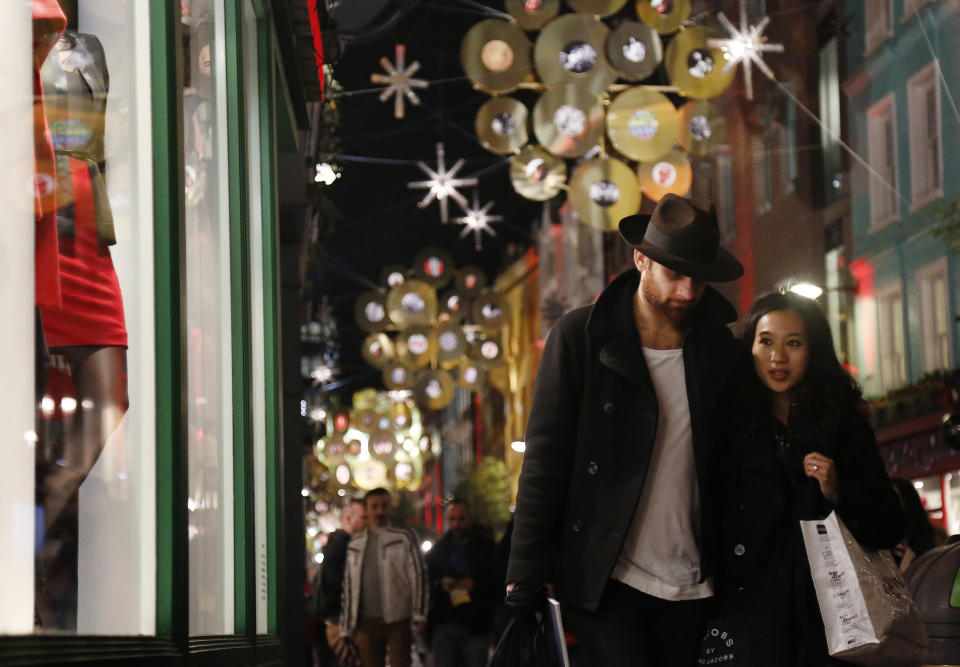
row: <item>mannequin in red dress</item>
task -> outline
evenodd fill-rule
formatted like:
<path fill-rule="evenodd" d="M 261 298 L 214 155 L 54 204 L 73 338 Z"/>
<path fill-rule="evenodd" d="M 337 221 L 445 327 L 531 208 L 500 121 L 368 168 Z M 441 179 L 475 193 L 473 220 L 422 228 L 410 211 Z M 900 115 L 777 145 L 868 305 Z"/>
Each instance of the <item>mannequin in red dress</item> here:
<path fill-rule="evenodd" d="M 37 456 L 37 498 L 43 512 L 47 541 L 38 566 L 38 609 L 42 626 L 68 630 L 76 628 L 76 549 L 79 487 L 90 473 L 111 433 L 116 429 L 128 407 L 126 358 L 127 340 L 121 291 L 108 247 L 116 242 L 103 171 L 105 164 L 104 135 L 109 80 L 103 48 L 95 36 L 77 32 L 77 1 L 59 0 L 67 20 L 67 27 L 41 68 L 44 100 L 56 162 L 56 218 L 59 247 L 60 305 L 40 304 L 44 333 L 51 354 L 62 357 L 61 372 L 68 371 L 73 385 L 73 395 L 66 389 L 70 407 L 55 391 L 56 369 L 46 394 L 60 406 L 53 415 L 62 418 L 62 436 L 54 429 L 44 428 Z"/>

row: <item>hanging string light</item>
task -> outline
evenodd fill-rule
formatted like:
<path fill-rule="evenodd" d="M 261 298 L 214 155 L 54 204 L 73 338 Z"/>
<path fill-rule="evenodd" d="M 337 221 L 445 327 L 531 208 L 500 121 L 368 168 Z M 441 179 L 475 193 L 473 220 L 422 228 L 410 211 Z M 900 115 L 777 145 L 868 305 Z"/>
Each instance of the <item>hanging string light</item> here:
<path fill-rule="evenodd" d="M 405 63 L 405 45 L 397 44 L 395 48 L 395 57 L 396 65 L 390 62 L 388 58 L 384 57 L 380 59 L 380 65 L 388 74 L 371 73 L 371 83 L 383 84 L 387 86 L 379 96 L 381 103 L 394 96 L 394 116 L 398 119 L 404 118 L 405 109 L 403 100 L 408 99 L 417 106 L 421 101 L 411 88 L 426 88 L 429 84 L 425 80 L 413 78 L 413 74 L 420 68 L 419 62 L 415 61 L 407 67 Z"/>
<path fill-rule="evenodd" d="M 465 225 L 460 234 L 460 238 L 465 237 L 469 232 L 473 232 L 476 250 L 480 251 L 482 247 L 482 233 L 486 232 L 493 236 L 497 235 L 490 225 L 491 222 L 502 221 L 503 216 L 497 215 L 490 215 L 489 211 L 495 202 L 491 201 L 486 203 L 482 208 L 479 206 L 477 190 L 473 191 L 473 201 L 471 206 L 464 209 L 464 216 L 455 218 L 455 222 Z"/>

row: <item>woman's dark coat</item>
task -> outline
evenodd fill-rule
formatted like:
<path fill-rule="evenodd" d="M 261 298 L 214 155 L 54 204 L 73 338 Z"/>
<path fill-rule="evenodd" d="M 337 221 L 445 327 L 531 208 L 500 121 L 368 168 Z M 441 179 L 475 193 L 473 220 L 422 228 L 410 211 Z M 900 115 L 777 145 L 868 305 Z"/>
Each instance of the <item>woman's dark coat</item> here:
<path fill-rule="evenodd" d="M 658 403 L 645 361 L 633 314 L 633 301 L 640 275 L 632 269 L 614 279 L 592 307 L 579 308 L 563 316 L 551 330 L 540 362 L 526 434 L 526 451 L 519 483 L 507 580 L 554 584 L 560 601 L 590 610 L 595 609 L 623 544 L 641 494 L 651 456 L 658 419 Z M 711 427 L 715 405 L 732 368 L 738 346 L 726 324 L 736 319 L 735 309 L 719 293 L 708 287 L 691 317 L 684 345 L 684 360 L 700 498 L 704 498 L 707 463 L 712 444 Z M 709 570 L 709 554 L 701 550 L 702 574 Z M 701 526 L 710 520 L 701 514 Z"/>
<path fill-rule="evenodd" d="M 786 429 L 767 414 L 743 418 L 747 406 L 731 406 L 717 427 L 720 432 L 712 496 L 720 516 L 713 526 L 717 552 L 716 591 L 720 615 L 740 617 L 741 634 L 735 636 L 738 665 L 786 667 L 843 664 L 828 658 L 825 635 L 798 521 L 823 517 L 834 509 L 863 547 L 890 548 L 901 540 L 905 527 L 904 513 L 881 461 L 872 429 L 851 400 L 830 394 L 793 407 Z M 822 496 L 817 481 L 802 474 L 802 457 L 814 450 L 834 460 L 838 483 L 838 503 L 835 507 Z"/>

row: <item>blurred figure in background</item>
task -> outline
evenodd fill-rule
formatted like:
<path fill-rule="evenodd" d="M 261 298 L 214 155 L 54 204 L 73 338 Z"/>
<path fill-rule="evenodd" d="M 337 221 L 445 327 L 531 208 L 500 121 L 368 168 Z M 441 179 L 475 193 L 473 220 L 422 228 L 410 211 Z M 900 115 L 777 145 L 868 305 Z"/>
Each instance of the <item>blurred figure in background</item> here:
<path fill-rule="evenodd" d="M 903 541 L 893 550 L 893 554 L 899 565 L 901 571 L 906 571 L 914 559 L 922 555 L 927 551 L 943 543 L 943 539 L 939 537 L 929 519 L 928 515 L 916 489 L 911 481 L 900 478 L 893 478 L 892 484 L 899 497 L 906 516 L 906 531 Z"/>
<path fill-rule="evenodd" d="M 501 593 L 501 577 L 496 544 L 473 524 L 469 503 L 455 498 L 448 506 L 446 516 L 447 533 L 433 546 L 426 557 L 431 589 L 431 606 L 428 618 L 428 631 L 431 636 L 436 667 L 484 667 L 487 662 L 495 613 Z"/>
<path fill-rule="evenodd" d="M 388 653 L 391 667 L 410 667 L 412 628 L 422 632 L 429 603 L 429 590 L 424 561 L 418 540 L 410 530 L 391 526 L 392 500 L 387 489 L 377 488 L 367 492 L 364 499 L 367 517 L 367 527 L 351 537 L 347 550 L 340 622 L 340 634 L 352 636 L 358 646 L 363 667 L 384 667 Z"/>
<path fill-rule="evenodd" d="M 348 544 L 352 535 L 357 534 L 366 527 L 366 512 L 363 499 L 352 499 L 341 511 L 341 527 L 329 534 L 323 550 L 323 561 L 319 570 L 319 580 L 317 584 L 317 602 L 315 612 L 316 618 L 324 624 L 324 636 L 317 640 L 322 643 L 325 639 L 328 650 L 321 650 L 321 654 L 326 658 L 321 660 L 322 667 L 350 664 L 351 655 L 355 652 L 355 645 L 340 634 L 339 625 L 341 610 L 341 599 Z"/>

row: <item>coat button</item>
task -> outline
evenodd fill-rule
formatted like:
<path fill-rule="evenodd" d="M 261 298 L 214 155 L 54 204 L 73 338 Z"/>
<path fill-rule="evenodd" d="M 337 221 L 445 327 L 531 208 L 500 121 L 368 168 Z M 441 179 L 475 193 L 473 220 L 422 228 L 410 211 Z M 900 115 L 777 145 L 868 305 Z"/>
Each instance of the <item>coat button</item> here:
<path fill-rule="evenodd" d="M 581 532 L 581 531 L 583 527 L 583 522 L 580 520 L 578 520 L 573 523 L 572 527 L 573 531 L 577 533 Z"/>
<path fill-rule="evenodd" d="M 598 471 L 598 465 L 594 462 L 590 461 L 588 464 L 586 469 L 589 475 L 596 475 Z"/>
<path fill-rule="evenodd" d="M 612 414 L 614 412 L 615 408 L 614 404 L 611 402 L 608 402 L 604 403 L 603 408 L 604 412 L 608 414 Z"/>
<path fill-rule="evenodd" d="M 733 550 L 735 555 L 740 556 L 744 555 L 746 550 L 743 544 L 736 544 Z"/>

